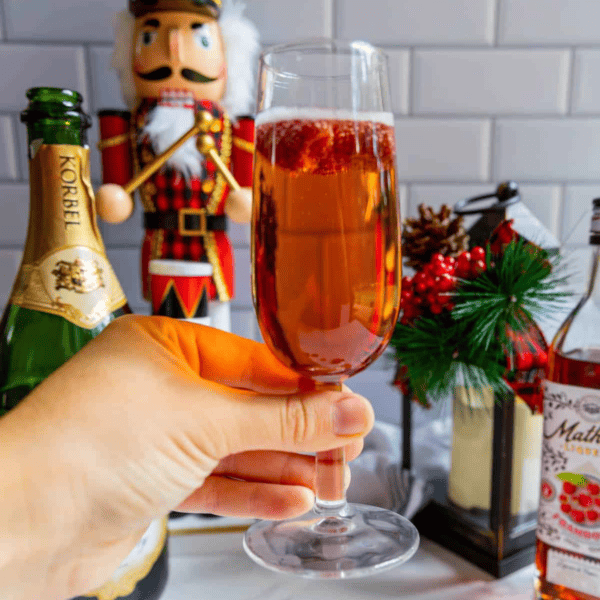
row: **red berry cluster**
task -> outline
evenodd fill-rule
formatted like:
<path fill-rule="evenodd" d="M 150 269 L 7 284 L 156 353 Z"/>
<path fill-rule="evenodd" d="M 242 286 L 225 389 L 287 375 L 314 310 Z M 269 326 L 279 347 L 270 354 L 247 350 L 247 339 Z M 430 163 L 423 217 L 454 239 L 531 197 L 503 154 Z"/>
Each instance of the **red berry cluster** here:
<path fill-rule="evenodd" d="M 543 334 L 535 323 L 531 323 L 530 328 L 523 331 L 515 332 L 507 327 L 507 335 L 512 347 L 512 352 L 507 355 L 507 366 L 509 370 L 526 371 L 533 369 L 545 369 L 548 363 L 547 344 Z"/>
<path fill-rule="evenodd" d="M 514 219 L 502 221 L 495 229 L 490 237 L 490 245 L 493 254 L 501 254 L 506 246 L 511 242 L 518 239 L 520 237 L 513 228 Z"/>
<path fill-rule="evenodd" d="M 577 486 L 570 482 L 563 482 L 563 492 L 559 498 L 561 502 L 561 510 L 569 518 L 577 524 L 590 525 L 596 524 L 600 516 L 600 485 L 594 482 L 589 482 L 584 486 Z"/>
<path fill-rule="evenodd" d="M 417 318 L 429 312 L 435 315 L 441 314 L 443 310 L 451 311 L 454 305 L 452 300 L 454 291 L 457 285 L 458 279 L 474 279 L 486 270 L 486 250 L 479 246 L 463 252 L 455 258 L 436 253 L 426 265 L 412 277 L 403 277 L 402 281 L 401 302 L 400 306 L 402 313 L 400 323 L 407 325 L 413 322 Z"/>
<path fill-rule="evenodd" d="M 529 371 L 535 368 L 545 368 L 548 364 L 548 358 L 547 353 L 544 349 L 540 348 L 535 351 L 528 351 L 517 354 L 514 357 L 514 369 L 521 371 Z"/>

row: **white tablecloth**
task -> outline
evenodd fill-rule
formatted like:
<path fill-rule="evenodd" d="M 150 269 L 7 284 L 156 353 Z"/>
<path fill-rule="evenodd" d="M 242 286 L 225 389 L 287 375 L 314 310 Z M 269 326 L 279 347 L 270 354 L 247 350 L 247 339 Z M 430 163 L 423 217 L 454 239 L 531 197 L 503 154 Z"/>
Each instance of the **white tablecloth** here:
<path fill-rule="evenodd" d="M 213 600 L 217 598 L 228 600 L 363 600 L 374 598 L 388 598 L 410 600 L 533 600 L 533 566 L 527 567 L 501 580 L 496 579 L 449 551 L 428 540 L 421 540 L 421 545 L 415 556 L 406 564 L 369 578 L 332 581 L 315 581 L 277 574 L 259 567 L 247 557 L 242 547 L 242 531 L 215 533 L 199 532 L 172 536 L 170 540 L 170 574 L 166 590 L 161 600 Z"/>

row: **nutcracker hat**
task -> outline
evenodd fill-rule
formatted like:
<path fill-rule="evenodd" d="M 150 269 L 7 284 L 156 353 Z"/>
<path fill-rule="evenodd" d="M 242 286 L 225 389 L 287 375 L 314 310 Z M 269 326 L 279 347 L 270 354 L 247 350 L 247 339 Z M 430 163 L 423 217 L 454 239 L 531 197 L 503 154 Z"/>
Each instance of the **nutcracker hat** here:
<path fill-rule="evenodd" d="M 137 18 L 151 12 L 164 11 L 189 12 L 205 14 L 209 14 L 215 18 L 220 16 L 222 0 L 129 0 L 129 11 Z"/>

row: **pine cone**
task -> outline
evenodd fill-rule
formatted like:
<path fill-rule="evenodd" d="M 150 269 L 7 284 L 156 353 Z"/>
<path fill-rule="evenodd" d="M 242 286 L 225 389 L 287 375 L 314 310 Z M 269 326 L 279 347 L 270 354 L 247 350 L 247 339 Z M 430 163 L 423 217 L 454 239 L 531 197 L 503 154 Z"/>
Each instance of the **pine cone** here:
<path fill-rule="evenodd" d="M 417 208 L 421 217 L 413 219 L 409 218 L 405 219 L 402 235 L 402 251 L 407 266 L 420 269 L 430 261 L 433 254 L 440 253 L 446 256 L 455 257 L 463 251 L 468 249 L 469 237 L 466 233 L 463 224 L 464 218 L 461 216 L 451 219 L 452 209 L 448 206 L 443 204 L 438 214 L 429 206 L 422 204 Z"/>

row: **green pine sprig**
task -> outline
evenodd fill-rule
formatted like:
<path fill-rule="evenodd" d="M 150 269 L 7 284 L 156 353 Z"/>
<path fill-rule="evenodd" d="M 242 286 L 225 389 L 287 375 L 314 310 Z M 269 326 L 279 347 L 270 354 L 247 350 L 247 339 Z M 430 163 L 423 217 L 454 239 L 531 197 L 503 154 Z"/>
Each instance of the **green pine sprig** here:
<path fill-rule="evenodd" d="M 486 353 L 478 352 L 476 347 L 467 342 L 472 334 L 471 329 L 465 321 L 455 321 L 450 314 L 442 314 L 435 318 L 429 317 L 422 317 L 413 325 L 398 324 L 390 343 L 395 350 L 396 359 L 406 367 L 411 387 L 417 399 L 421 404 L 426 405 L 428 396 L 434 402 L 447 397 L 457 383 L 462 380 L 467 388 L 471 387 L 478 389 L 491 386 L 495 391 L 506 390 L 505 385 L 501 377 L 506 367 L 499 362 L 504 353 L 500 346 L 489 349 Z"/>
<path fill-rule="evenodd" d="M 502 346 L 506 347 L 508 343 L 506 336 L 507 328 L 518 333 L 526 330 L 531 322 L 547 316 L 558 309 L 569 294 L 561 290 L 566 282 L 566 276 L 560 267 L 558 255 L 551 256 L 544 250 L 537 247 L 522 239 L 510 242 L 499 257 L 494 257 L 488 245 L 486 252 L 487 270 L 475 279 L 462 281 L 456 291 L 456 303 L 452 315 L 454 319 L 463 321 L 473 328 L 471 342 L 481 351 L 487 352 L 495 341 L 499 340 Z"/>
<path fill-rule="evenodd" d="M 427 397 L 434 401 L 448 397 L 456 385 L 464 385 L 466 390 L 490 388 L 499 396 L 503 396 L 509 389 L 504 377 L 507 366 L 506 356 L 510 349 L 508 330 L 518 333 L 527 330 L 533 321 L 548 315 L 559 307 L 569 294 L 561 290 L 567 279 L 560 267 L 558 255 L 551 256 L 545 251 L 519 238 L 508 244 L 500 256 L 493 255 L 488 244 L 486 251 L 486 271 L 472 280 L 461 280 L 456 288 L 453 311 L 418 318 L 411 324 L 398 323 L 391 341 L 398 363 L 405 366 L 408 379 L 418 401 L 427 405 Z"/>

